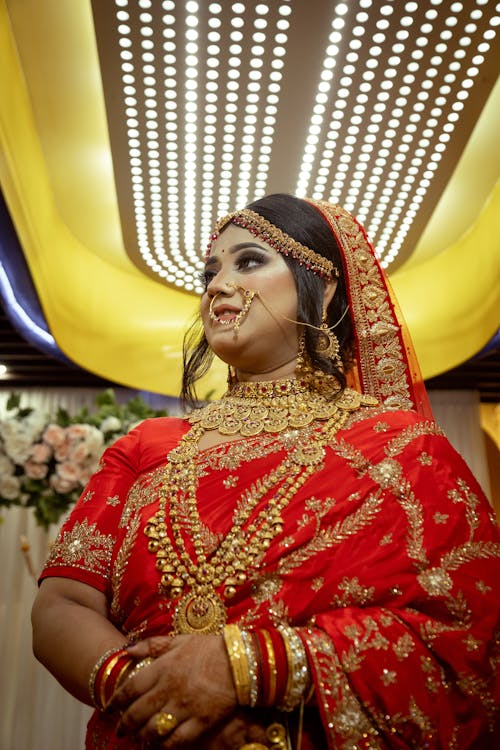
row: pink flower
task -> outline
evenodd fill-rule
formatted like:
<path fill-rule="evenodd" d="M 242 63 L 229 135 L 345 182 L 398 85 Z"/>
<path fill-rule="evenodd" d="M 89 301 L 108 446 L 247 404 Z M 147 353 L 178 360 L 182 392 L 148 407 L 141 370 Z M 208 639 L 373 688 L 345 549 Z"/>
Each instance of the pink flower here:
<path fill-rule="evenodd" d="M 51 458 L 52 454 L 52 450 L 48 443 L 37 443 L 33 445 L 31 453 L 31 460 L 36 463 L 45 463 Z"/>
<path fill-rule="evenodd" d="M 81 468 L 75 463 L 70 461 L 66 461 L 60 464 L 59 464 L 56 470 L 56 474 L 62 479 L 75 484 L 81 482 L 82 474 Z"/>
<path fill-rule="evenodd" d="M 53 474 L 50 478 L 49 482 L 51 487 L 57 492 L 63 494 L 69 492 L 76 488 L 76 484 L 67 480 L 63 479 L 56 474 Z"/>
<path fill-rule="evenodd" d="M 24 470 L 28 478 L 35 479 L 44 479 L 48 472 L 48 468 L 47 464 L 43 463 L 38 463 L 33 460 L 28 460 L 24 466 Z"/>
<path fill-rule="evenodd" d="M 67 459 L 70 451 L 70 446 L 69 442 L 64 442 L 56 448 L 54 455 L 57 461 L 63 461 Z"/>
<path fill-rule="evenodd" d="M 82 440 L 87 437 L 90 431 L 90 425 L 84 424 L 74 424 L 69 426 L 66 430 L 67 438 L 71 441 Z"/>
<path fill-rule="evenodd" d="M 66 438 L 66 433 L 65 429 L 58 425 L 54 424 L 49 424 L 45 430 L 43 434 L 43 440 L 49 445 L 54 448 L 58 447 L 64 443 Z"/>
<path fill-rule="evenodd" d="M 89 451 L 86 443 L 79 443 L 72 447 L 69 451 L 68 458 L 73 462 L 81 464 L 86 459 L 89 454 Z"/>

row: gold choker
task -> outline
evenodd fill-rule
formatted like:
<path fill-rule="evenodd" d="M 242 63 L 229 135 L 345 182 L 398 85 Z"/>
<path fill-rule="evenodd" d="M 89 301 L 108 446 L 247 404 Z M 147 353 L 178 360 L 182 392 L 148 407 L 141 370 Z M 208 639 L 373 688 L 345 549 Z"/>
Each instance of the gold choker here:
<path fill-rule="evenodd" d="M 188 420 L 192 425 L 199 425 L 205 430 L 218 430 L 221 435 L 233 435 L 252 436 L 264 433 L 278 433 L 290 428 L 295 429 L 305 427 L 316 421 L 327 421 L 339 411 L 355 411 L 361 406 L 372 406 L 377 403 L 376 399 L 361 394 L 349 388 L 342 390 L 337 382 L 334 390 L 319 391 L 311 388 L 310 380 L 293 378 L 275 381 L 241 382 L 232 385 L 221 399 L 194 411 L 189 415 Z"/>

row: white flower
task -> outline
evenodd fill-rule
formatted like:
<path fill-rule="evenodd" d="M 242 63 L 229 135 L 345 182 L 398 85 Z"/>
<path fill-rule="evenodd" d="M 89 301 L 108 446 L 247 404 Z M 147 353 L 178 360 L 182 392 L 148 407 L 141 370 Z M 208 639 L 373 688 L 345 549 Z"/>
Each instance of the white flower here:
<path fill-rule="evenodd" d="M 14 465 L 12 461 L 4 453 L 0 453 L 0 476 L 12 475 L 14 472 Z"/>
<path fill-rule="evenodd" d="M 104 443 L 104 437 L 102 432 L 97 428 L 93 426 L 89 426 L 89 430 L 84 442 L 90 454 L 101 457 L 99 456 L 102 454 Z"/>
<path fill-rule="evenodd" d="M 4 449 L 6 453 L 15 463 L 20 465 L 25 463 L 27 461 L 31 454 L 33 442 L 29 435 L 21 431 L 4 437 Z"/>
<path fill-rule="evenodd" d="M 122 429 L 122 422 L 115 416 L 110 415 L 103 420 L 100 426 L 100 430 L 104 433 L 109 432 L 116 432 Z"/>
<path fill-rule="evenodd" d="M 20 492 L 20 480 L 18 477 L 11 475 L 5 476 L 0 476 L 0 495 L 7 500 L 15 500 L 18 496 Z"/>

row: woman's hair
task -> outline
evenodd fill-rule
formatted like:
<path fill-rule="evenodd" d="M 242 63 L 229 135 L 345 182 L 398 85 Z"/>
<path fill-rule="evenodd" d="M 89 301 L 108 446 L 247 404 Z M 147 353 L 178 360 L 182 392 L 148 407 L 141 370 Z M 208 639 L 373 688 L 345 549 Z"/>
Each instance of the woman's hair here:
<path fill-rule="evenodd" d="M 346 372 L 351 366 L 354 348 L 353 326 L 348 308 L 349 304 L 343 269 L 343 259 L 335 237 L 326 221 L 312 205 L 292 195 L 279 193 L 267 196 L 252 203 L 247 206 L 297 241 L 332 261 L 339 271 L 337 289 L 327 311 L 327 326 L 333 326 L 340 345 L 340 354 Z M 204 334 L 199 317 L 186 333 L 183 349 L 183 377 L 181 398 L 185 405 L 196 404 L 195 382 L 209 370 L 213 355 Z M 297 320 L 319 327 L 322 321 L 323 310 L 324 282 L 320 276 L 301 265 L 292 256 L 282 256 L 292 272 L 296 282 L 298 301 Z M 344 372 L 337 368 L 332 360 L 320 355 L 316 348 L 321 335 L 317 330 L 304 326 L 305 351 L 314 368 L 336 376 L 343 387 L 346 382 Z"/>

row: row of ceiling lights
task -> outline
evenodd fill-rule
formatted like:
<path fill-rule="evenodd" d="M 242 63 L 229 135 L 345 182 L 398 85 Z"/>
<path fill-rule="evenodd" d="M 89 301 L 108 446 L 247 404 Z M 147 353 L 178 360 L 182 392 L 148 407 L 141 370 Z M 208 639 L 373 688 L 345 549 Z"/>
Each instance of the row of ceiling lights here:
<path fill-rule="evenodd" d="M 280 1 L 272 29 L 268 20 L 270 5 L 262 2 L 253 7 L 252 42 L 247 83 L 242 85 L 239 69 L 242 61 L 243 26 L 249 22 L 243 2 L 232 5 L 227 81 L 220 83 L 222 5 L 216 2 L 208 3 L 206 79 L 202 88 L 199 71 L 199 3 L 195 0 L 185 2 L 184 48 L 180 57 L 173 0 L 162 1 L 162 40 L 163 78 L 158 81 L 151 0 L 140 0 L 140 50 L 133 49 L 128 0 L 115 0 L 128 138 L 131 177 L 138 244 L 145 263 L 162 278 L 189 291 L 201 291 L 198 278 L 201 262 L 196 236 L 209 237 L 214 215 L 224 215 L 235 207 L 229 204 L 236 180 L 236 207 L 248 203 L 252 171 L 256 165 L 251 197 L 257 198 L 265 194 L 292 9 L 288 0 Z M 358 66 L 372 0 L 360 0 L 354 27 L 349 29 L 349 49 L 343 69 L 338 72 L 336 98 L 332 108 L 327 109 L 348 7 L 344 2 L 336 5 L 296 186 L 295 194 L 338 202 L 346 189 L 343 203 L 348 210 L 355 212 L 372 237 L 377 236 L 377 249 L 386 268 L 396 258 L 434 176 L 500 20 L 495 15 L 470 61 L 466 53 L 488 0 L 477 0 L 471 11 L 460 2 L 451 3 L 411 113 L 407 104 L 438 12 L 435 7 L 426 9 L 406 71 L 400 71 L 401 55 L 407 46 L 418 7 L 416 2 L 406 3 L 371 115 L 366 107 L 382 52 L 393 4 L 381 5 L 362 72 Z M 442 70 L 443 57 L 461 13 L 470 13 L 448 69 Z M 215 198 L 215 141 L 221 110 L 224 114 L 218 194 Z M 197 162 L 202 161 L 201 213 L 197 230 Z M 336 143 L 347 116 L 348 104 L 352 102 L 344 145 L 338 153 Z M 139 131 L 138 108 L 142 101 L 147 115 L 145 136 Z M 236 122 L 242 117 L 243 141 L 237 154 L 235 140 Z M 262 72 L 265 43 L 272 44 L 267 76 Z M 184 71 L 184 91 L 180 90 L 176 72 L 181 63 Z M 328 132 L 322 148 L 319 139 L 329 111 Z M 381 133 L 381 125 L 388 106 L 392 107 L 387 129 Z M 160 171 L 162 148 L 166 153 L 166 175 Z M 333 180 L 329 177 L 335 154 L 339 162 Z M 361 84 L 352 90 L 354 73 L 361 74 Z M 160 119 L 164 117 L 164 143 L 160 143 Z M 197 126 L 202 112 L 203 130 L 201 139 Z M 258 140 L 258 116 L 264 117 Z M 179 151 L 181 139 L 185 160 L 181 163 Z M 382 191 L 378 191 L 383 172 L 386 177 Z M 461 73 L 460 88 L 451 88 Z M 439 6 L 442 0 L 429 0 L 432 6 Z M 395 91 L 395 79 L 401 77 L 399 88 Z M 163 224 L 165 203 L 168 226 Z M 357 161 L 352 160 L 358 146 Z M 165 111 L 159 109 L 164 99 Z"/>

